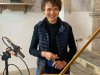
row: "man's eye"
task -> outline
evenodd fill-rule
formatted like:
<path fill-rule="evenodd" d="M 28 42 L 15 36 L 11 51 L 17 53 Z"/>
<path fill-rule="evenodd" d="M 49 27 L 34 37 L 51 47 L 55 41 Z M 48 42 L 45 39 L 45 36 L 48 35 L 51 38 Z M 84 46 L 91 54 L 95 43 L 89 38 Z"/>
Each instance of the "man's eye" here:
<path fill-rule="evenodd" d="M 58 8 L 54 8 L 55 12 L 56 11 L 60 10 Z"/>
<path fill-rule="evenodd" d="M 59 10 L 59 8 L 58 7 L 54 7 L 54 10 Z"/>

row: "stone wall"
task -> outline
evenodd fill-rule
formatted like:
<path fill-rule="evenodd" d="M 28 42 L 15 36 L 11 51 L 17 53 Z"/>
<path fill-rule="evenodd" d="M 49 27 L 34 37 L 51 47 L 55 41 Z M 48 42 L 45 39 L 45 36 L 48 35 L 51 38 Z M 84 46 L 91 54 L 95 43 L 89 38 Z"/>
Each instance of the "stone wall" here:
<path fill-rule="evenodd" d="M 93 18 L 93 22 L 92 33 L 94 33 L 97 29 L 98 28 L 100 27 L 100 0 L 94 0 L 93 5 L 93 11 L 94 15 Z M 92 48 L 93 52 L 100 53 L 100 32 L 93 41 L 92 46 Z"/>

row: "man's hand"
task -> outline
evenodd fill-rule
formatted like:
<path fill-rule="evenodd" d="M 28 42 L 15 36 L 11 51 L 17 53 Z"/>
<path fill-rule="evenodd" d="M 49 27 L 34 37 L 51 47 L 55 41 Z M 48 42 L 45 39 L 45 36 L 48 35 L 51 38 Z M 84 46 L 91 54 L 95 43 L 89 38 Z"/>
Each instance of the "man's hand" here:
<path fill-rule="evenodd" d="M 56 55 L 58 54 L 54 54 L 50 52 L 42 51 L 44 52 L 41 52 L 42 57 L 44 57 L 48 60 L 54 60 L 60 58 Z"/>
<path fill-rule="evenodd" d="M 64 61 L 57 60 L 59 61 L 53 61 L 55 62 L 51 65 L 53 66 L 57 69 L 61 70 L 62 69 L 68 64 Z"/>

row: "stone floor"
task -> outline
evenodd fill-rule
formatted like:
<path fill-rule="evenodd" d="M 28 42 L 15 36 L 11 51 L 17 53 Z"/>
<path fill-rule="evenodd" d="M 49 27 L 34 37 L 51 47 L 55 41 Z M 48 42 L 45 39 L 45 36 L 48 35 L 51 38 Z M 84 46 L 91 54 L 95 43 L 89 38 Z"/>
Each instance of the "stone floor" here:
<path fill-rule="evenodd" d="M 72 74 L 75 75 L 98 75 L 96 74 L 88 68 L 85 67 L 76 62 L 72 65 L 71 70 Z"/>
<path fill-rule="evenodd" d="M 75 62 L 72 66 L 71 68 L 71 72 L 72 74 L 70 75 L 96 75 L 96 74 L 83 67 L 83 66 Z M 12 71 L 14 72 L 10 72 L 9 75 L 21 75 L 20 72 L 18 72 Z M 30 69 L 30 75 L 35 75 L 35 73 L 36 69 Z M 24 70 L 22 71 L 23 75 L 29 75 L 27 71 L 28 70 Z M 4 75 L 2 74 L 0 74 L 0 75 Z"/>
<path fill-rule="evenodd" d="M 94 66 L 98 66 L 96 67 L 96 70 L 97 68 L 100 68 L 100 55 L 96 55 L 89 52 L 83 52 L 80 57 L 81 59 L 84 59 L 86 61 L 86 63 L 89 62 L 90 64 L 88 64 L 89 65 L 89 67 L 85 67 L 81 64 L 84 63 L 84 61 L 81 61 L 81 63 L 78 62 L 77 60 L 76 62 L 73 63 L 73 65 L 71 66 L 71 72 L 72 74 L 71 75 L 97 75 L 97 74 L 95 74 L 93 70 L 91 70 L 91 65 L 93 69 L 95 69 Z M 19 72 L 18 71 L 16 72 L 16 71 L 10 72 L 9 75 L 21 75 L 20 72 Z M 30 69 L 30 75 L 35 75 L 35 71 L 36 71 L 36 69 Z M 29 75 L 27 70 L 22 70 L 23 75 Z M 97 71 L 100 72 L 100 71 L 99 71 L 100 69 Z M 3 74 L 0 74 L 0 75 L 3 75 Z M 100 75 L 99 73 L 98 75 Z M 89 67 L 90 67 L 90 68 Z"/>
<path fill-rule="evenodd" d="M 100 53 L 98 56 L 95 52 L 95 54 L 87 51 L 84 51 L 81 55 L 80 57 L 86 60 L 87 61 L 88 61 L 96 66 L 100 67 Z M 95 59 L 95 60 L 94 61 L 94 59 Z"/>
<path fill-rule="evenodd" d="M 19 71 L 12 71 L 14 72 L 9 72 L 9 75 L 21 75 Z M 30 69 L 30 75 L 35 75 L 35 69 Z M 22 75 L 29 75 L 28 71 L 26 70 L 24 70 L 20 71 L 24 74 Z M 1 72 L 0 75 L 3 75 Z M 4 75 L 5 75 L 5 74 L 4 73 Z"/>
<path fill-rule="evenodd" d="M 84 67 L 89 69 L 90 70 L 92 71 L 90 72 L 94 72 L 99 75 L 100 75 L 100 53 L 99 55 L 95 53 L 91 52 L 93 53 L 86 51 L 82 53 L 80 57 L 79 57 L 77 62 L 84 66 Z"/>

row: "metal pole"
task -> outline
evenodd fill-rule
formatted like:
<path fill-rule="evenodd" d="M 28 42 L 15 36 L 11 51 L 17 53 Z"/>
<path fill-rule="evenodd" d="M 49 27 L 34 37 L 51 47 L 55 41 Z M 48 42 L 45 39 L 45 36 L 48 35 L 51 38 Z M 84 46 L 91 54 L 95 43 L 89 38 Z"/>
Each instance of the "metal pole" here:
<path fill-rule="evenodd" d="M 4 71 L 7 71 L 5 72 L 6 74 L 4 75 L 9 75 L 8 68 L 8 59 L 12 57 L 11 56 L 7 51 L 5 52 L 3 52 L 2 59 L 4 62 L 5 60 L 5 67 Z"/>
<path fill-rule="evenodd" d="M 9 59 L 5 60 L 5 65 L 6 75 L 9 75 L 8 68 L 8 60 Z"/>

